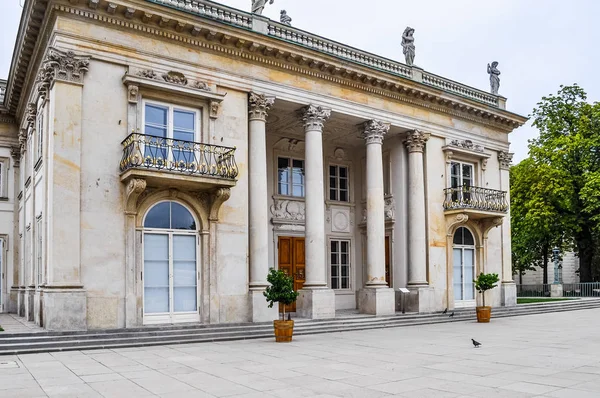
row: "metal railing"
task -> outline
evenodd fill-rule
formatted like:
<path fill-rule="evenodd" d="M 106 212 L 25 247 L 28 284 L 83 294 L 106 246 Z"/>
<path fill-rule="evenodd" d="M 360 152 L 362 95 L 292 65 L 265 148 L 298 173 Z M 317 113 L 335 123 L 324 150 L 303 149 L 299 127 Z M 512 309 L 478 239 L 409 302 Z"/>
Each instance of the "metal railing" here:
<path fill-rule="evenodd" d="M 132 133 L 122 142 L 123 150 L 123 156 L 119 166 L 122 172 L 132 168 L 143 168 L 176 172 L 184 174 L 208 176 L 234 180 L 238 174 L 238 169 L 234 155 L 236 149 L 228 147 L 192 142 L 142 134 Z"/>
<path fill-rule="evenodd" d="M 466 209 L 474 209 L 486 211 L 500 212 L 504 213 L 508 211 L 508 203 L 506 199 L 506 191 L 495 190 L 486 188 L 470 186 L 464 186 L 444 189 L 445 196 L 445 200 L 443 205 L 445 210 Z"/>
<path fill-rule="evenodd" d="M 567 283 L 563 284 L 563 297 L 600 297 L 600 282 L 590 282 L 588 283 Z"/>
<path fill-rule="evenodd" d="M 516 284 L 517 292 L 517 297 L 551 297 L 551 284 Z"/>

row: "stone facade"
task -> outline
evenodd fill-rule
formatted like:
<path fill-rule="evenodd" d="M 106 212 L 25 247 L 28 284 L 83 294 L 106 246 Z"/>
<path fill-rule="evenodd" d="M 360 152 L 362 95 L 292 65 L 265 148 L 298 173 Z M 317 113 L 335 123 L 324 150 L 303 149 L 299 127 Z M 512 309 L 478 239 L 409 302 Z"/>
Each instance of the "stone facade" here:
<path fill-rule="evenodd" d="M 527 119 L 504 110 L 506 99 L 430 74 L 426 71 L 355 50 L 274 21 L 206 1 L 111 1 L 27 0 L 13 60 L 0 107 L 0 158 L 5 195 L 0 198 L 0 236 L 5 246 L 2 252 L 2 311 L 15 312 L 51 330 L 136 327 L 144 324 L 186 322 L 223 323 L 268 321 L 277 317 L 275 308 L 267 309 L 263 294 L 269 267 L 289 268 L 300 292 L 295 314 L 312 318 L 332 318 L 337 310 L 355 308 L 366 314 L 390 314 L 396 309 L 398 288 L 410 289 L 409 310 L 427 312 L 475 304 L 468 278 L 456 279 L 463 272 L 498 272 L 503 283 L 485 300 L 495 306 L 515 304 L 515 287 L 511 273 L 508 191 L 509 133 Z M 456 245 L 456 232 L 471 234 L 471 239 Z"/>

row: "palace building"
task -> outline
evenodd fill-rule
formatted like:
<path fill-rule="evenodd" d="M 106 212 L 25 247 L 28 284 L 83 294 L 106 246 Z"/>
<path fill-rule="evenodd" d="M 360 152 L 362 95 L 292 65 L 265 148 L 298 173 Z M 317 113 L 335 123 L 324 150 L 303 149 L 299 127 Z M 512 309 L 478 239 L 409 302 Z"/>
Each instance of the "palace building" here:
<path fill-rule="evenodd" d="M 202 0 L 26 0 L 8 78 L 0 81 L 0 309 L 27 318 L 51 331 L 137 327 L 150 324 L 267 322 L 277 318 L 277 308 L 269 309 L 263 294 L 269 267 L 284 269 L 301 294 L 293 309 L 296 317 L 332 318 L 338 310 L 355 309 L 365 314 L 388 315 L 399 309 L 400 288 L 408 289 L 406 310 L 423 313 L 477 305 L 472 277 L 481 272 L 497 272 L 502 282 L 485 299 L 494 306 L 516 305 L 516 290 L 511 268 L 509 189 L 509 133 L 527 119 L 506 110 L 506 99 L 430 73 L 422 69 L 365 52 L 264 17 Z"/>

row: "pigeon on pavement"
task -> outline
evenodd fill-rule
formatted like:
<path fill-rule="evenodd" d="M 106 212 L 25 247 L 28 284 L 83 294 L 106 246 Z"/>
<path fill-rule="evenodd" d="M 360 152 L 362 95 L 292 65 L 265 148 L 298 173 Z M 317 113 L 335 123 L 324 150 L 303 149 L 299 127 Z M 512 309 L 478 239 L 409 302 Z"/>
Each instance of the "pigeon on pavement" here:
<path fill-rule="evenodd" d="M 471 339 L 473 344 L 475 348 L 479 348 L 481 345 L 482 344 L 477 341 L 473 339 Z"/>
<path fill-rule="evenodd" d="M 442 313 L 442 314 L 446 314 L 448 310 L 448 308 L 446 308 Z"/>
<path fill-rule="evenodd" d="M 454 312 L 452 312 L 449 316 L 449 317 L 453 317 L 454 316 Z"/>

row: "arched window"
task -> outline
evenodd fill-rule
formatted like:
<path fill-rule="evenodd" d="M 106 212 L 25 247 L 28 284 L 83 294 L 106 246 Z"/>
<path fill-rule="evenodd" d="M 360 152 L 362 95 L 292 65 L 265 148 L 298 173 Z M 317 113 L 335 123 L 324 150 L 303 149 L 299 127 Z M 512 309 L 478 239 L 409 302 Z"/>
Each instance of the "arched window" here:
<path fill-rule="evenodd" d="M 474 284 L 473 280 L 475 276 L 475 242 L 472 233 L 466 227 L 461 227 L 456 230 L 453 239 L 453 287 L 454 291 L 455 305 L 460 306 L 474 305 L 475 293 Z"/>
<path fill-rule="evenodd" d="M 165 201 L 154 205 L 147 213 L 144 220 L 143 247 L 143 270 L 142 277 L 144 289 L 144 323 L 167 323 L 199 321 L 198 292 L 199 269 L 197 257 L 198 249 L 198 237 L 195 218 L 187 208 L 179 203 L 172 201 Z"/>
<path fill-rule="evenodd" d="M 196 230 L 196 222 L 189 210 L 179 203 L 171 201 L 159 203 L 152 207 L 147 214 L 144 223 L 144 228 L 176 229 L 183 230 Z"/>

